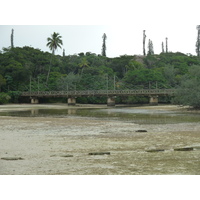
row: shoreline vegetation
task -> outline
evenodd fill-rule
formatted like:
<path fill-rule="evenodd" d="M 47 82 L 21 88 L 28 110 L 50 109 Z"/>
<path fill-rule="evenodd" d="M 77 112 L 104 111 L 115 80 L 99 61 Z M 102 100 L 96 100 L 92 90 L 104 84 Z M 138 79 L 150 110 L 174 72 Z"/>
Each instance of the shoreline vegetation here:
<path fill-rule="evenodd" d="M 152 89 L 170 89 L 176 88 L 178 92 L 175 97 L 164 96 L 159 98 L 159 103 L 170 103 L 191 106 L 195 108 L 199 108 L 200 102 L 197 94 L 198 90 L 200 71 L 200 61 L 199 56 L 194 56 L 190 54 L 184 54 L 180 52 L 163 52 L 159 54 L 135 55 L 123 55 L 115 58 L 111 58 L 104 56 L 95 54 L 91 52 L 83 52 L 73 55 L 66 55 L 60 56 L 54 54 L 55 49 L 60 46 L 50 46 L 53 53 L 44 52 L 38 49 L 26 46 L 21 48 L 20 47 L 4 48 L 0 55 L 0 104 L 13 103 L 28 103 L 30 99 L 20 97 L 20 93 L 24 91 L 63 91 L 86 90 L 105 90 Z M 142 96 L 130 96 L 128 97 L 116 97 L 116 104 L 132 104 L 139 103 L 143 104 L 149 101 L 148 97 Z M 105 102 L 105 98 L 101 97 L 79 97 L 77 102 L 83 104 L 100 104 Z M 56 99 L 47 99 L 43 98 L 40 103 L 53 103 Z M 63 103 L 67 100 L 59 98 L 58 101 Z M 54 34 L 55 38 L 59 39 L 60 35 Z M 57 41 L 61 44 L 60 40 Z"/>

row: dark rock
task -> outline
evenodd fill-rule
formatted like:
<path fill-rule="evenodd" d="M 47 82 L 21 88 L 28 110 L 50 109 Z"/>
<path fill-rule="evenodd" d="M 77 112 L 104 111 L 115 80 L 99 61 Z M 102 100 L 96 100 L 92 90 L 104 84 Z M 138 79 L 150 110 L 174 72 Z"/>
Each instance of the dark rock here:
<path fill-rule="evenodd" d="M 73 155 L 61 155 L 61 157 L 73 157 Z"/>
<path fill-rule="evenodd" d="M 5 160 L 25 160 L 23 158 L 19 157 L 3 157 L 0 159 Z"/>
<path fill-rule="evenodd" d="M 136 130 L 136 132 L 147 132 L 147 130 Z"/>
<path fill-rule="evenodd" d="M 146 152 L 162 152 L 166 150 L 163 149 L 149 149 L 151 150 L 146 150 Z"/>
<path fill-rule="evenodd" d="M 195 149 L 192 147 L 186 147 L 182 148 L 175 148 L 174 151 L 193 151 Z"/>
<path fill-rule="evenodd" d="M 91 152 L 93 153 L 89 153 L 89 155 L 106 155 L 104 154 L 109 155 L 110 155 L 110 152 Z"/>
<path fill-rule="evenodd" d="M 73 157 L 73 155 L 65 154 L 67 155 L 58 155 L 55 154 L 50 156 L 51 157 Z"/>

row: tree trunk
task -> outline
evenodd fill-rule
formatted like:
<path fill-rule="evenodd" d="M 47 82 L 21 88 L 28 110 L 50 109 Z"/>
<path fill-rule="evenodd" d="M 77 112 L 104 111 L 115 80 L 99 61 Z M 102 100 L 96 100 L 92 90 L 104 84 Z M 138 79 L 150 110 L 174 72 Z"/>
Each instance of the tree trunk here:
<path fill-rule="evenodd" d="M 49 77 L 51 68 L 52 61 L 53 53 L 52 51 L 50 62 L 49 68 L 47 76 L 46 84 L 48 84 Z"/>

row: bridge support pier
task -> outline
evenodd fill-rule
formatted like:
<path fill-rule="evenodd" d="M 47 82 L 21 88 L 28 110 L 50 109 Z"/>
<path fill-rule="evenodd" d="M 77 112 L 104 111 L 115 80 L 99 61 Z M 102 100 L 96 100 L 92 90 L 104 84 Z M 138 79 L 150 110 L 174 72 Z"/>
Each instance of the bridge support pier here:
<path fill-rule="evenodd" d="M 150 96 L 149 104 L 152 105 L 158 105 L 158 96 Z"/>
<path fill-rule="evenodd" d="M 38 104 L 39 103 L 39 99 L 35 97 L 31 97 L 31 104 Z"/>
<path fill-rule="evenodd" d="M 71 106 L 69 105 L 74 106 L 76 105 L 76 98 L 72 97 L 69 97 L 68 100 L 68 105 Z"/>
<path fill-rule="evenodd" d="M 107 106 L 115 106 L 115 97 L 108 97 L 107 100 Z"/>

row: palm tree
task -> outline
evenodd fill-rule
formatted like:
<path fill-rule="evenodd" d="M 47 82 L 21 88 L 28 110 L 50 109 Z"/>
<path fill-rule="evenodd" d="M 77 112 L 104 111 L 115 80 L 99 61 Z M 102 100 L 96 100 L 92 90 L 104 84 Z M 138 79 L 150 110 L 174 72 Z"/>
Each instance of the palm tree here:
<path fill-rule="evenodd" d="M 81 75 L 82 77 L 83 70 L 85 67 L 89 67 L 89 63 L 85 57 L 83 57 L 81 61 L 81 63 L 79 63 L 79 67 L 81 68 Z"/>
<path fill-rule="evenodd" d="M 50 63 L 50 64 L 47 76 L 47 81 L 45 82 L 48 82 L 50 71 L 52 59 L 52 56 L 55 55 L 55 51 L 58 47 L 61 48 L 62 48 L 61 45 L 63 45 L 62 39 L 61 41 L 62 36 L 58 35 L 60 34 L 55 32 L 51 35 L 52 36 L 47 38 L 47 42 L 48 42 L 46 46 L 48 46 L 52 52 Z"/>

